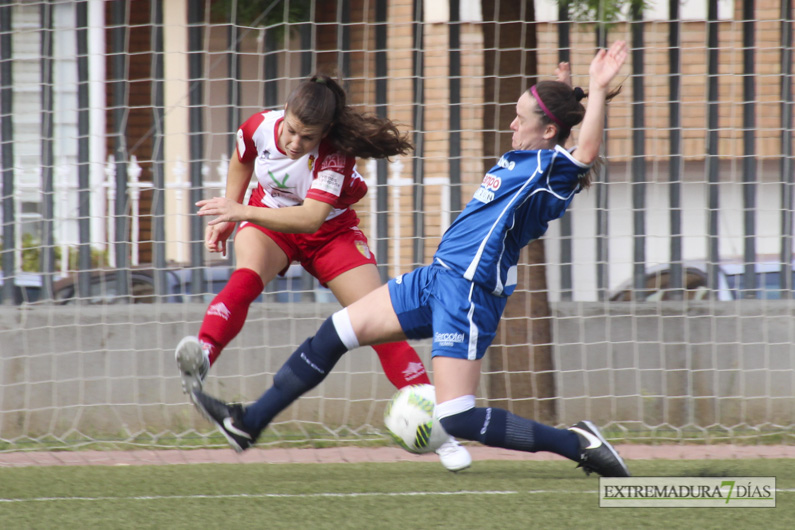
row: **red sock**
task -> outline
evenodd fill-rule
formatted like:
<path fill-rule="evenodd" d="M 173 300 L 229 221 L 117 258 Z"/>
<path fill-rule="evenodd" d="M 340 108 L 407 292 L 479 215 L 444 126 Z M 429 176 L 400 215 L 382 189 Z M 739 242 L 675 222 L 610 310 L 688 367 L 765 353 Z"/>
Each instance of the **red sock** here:
<path fill-rule="evenodd" d="M 393 385 L 399 389 L 409 385 L 418 384 L 431 384 L 423 364 L 416 351 L 404 341 L 372 346 L 378 355 L 386 376 Z"/>
<path fill-rule="evenodd" d="M 198 336 L 200 341 L 210 345 L 209 359 L 211 366 L 222 351 L 241 330 L 245 322 L 250 304 L 262 293 L 264 285 L 259 275 L 251 269 L 242 268 L 234 271 L 226 285 L 222 290 L 213 300 L 206 312 Z"/>

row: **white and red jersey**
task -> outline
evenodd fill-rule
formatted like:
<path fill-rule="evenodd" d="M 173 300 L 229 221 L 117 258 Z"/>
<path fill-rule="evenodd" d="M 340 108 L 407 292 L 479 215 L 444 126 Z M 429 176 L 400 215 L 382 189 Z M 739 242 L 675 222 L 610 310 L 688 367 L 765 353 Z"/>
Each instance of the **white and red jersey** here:
<path fill-rule="evenodd" d="M 355 168 L 355 158 L 335 152 L 327 140 L 323 139 L 316 149 L 295 160 L 290 159 L 278 146 L 278 130 L 284 118 L 284 111 L 265 111 L 251 116 L 237 131 L 237 151 L 240 163 L 256 162 L 254 171 L 262 191 L 261 203 L 266 207 L 276 208 L 300 205 L 306 197 L 333 205 L 333 209 L 327 219 L 337 217 L 362 198 L 367 192 L 367 185 Z"/>

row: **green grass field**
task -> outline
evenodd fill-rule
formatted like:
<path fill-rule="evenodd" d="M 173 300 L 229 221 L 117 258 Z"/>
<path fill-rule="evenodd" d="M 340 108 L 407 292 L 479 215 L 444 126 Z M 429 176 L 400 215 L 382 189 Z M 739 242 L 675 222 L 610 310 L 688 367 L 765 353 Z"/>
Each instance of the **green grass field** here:
<path fill-rule="evenodd" d="M 410 529 L 433 528 L 500 529 L 558 528 L 651 528 L 790 529 L 795 527 L 795 462 L 788 460 L 674 461 L 630 461 L 634 476 L 777 476 L 777 508 L 697 508 L 598 508 L 596 475 L 587 477 L 568 462 L 478 461 L 471 469 L 456 475 L 445 471 L 438 463 L 338 464 L 223 464 L 107 467 L 38 467 L 0 469 L 0 528 L 203 528 Z"/>

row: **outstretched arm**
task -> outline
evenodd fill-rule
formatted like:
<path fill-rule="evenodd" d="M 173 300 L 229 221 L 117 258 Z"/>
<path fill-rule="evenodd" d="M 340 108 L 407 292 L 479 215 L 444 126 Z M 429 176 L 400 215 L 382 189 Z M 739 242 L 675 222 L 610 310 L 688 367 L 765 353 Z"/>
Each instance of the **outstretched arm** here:
<path fill-rule="evenodd" d="M 307 199 L 299 206 L 283 208 L 260 208 L 242 204 L 247 188 L 254 171 L 254 161 L 246 163 L 240 162 L 236 152 L 230 161 L 225 196 L 199 201 L 195 204 L 200 208 L 198 212 L 199 216 L 215 216 L 209 221 L 204 245 L 211 251 L 225 251 L 225 243 L 237 222 L 248 221 L 276 231 L 287 233 L 315 233 L 331 212 L 332 206 L 324 202 Z"/>
<path fill-rule="evenodd" d="M 197 212 L 201 216 L 215 216 L 207 225 L 212 226 L 229 222 L 233 223 L 247 221 L 278 232 L 289 233 L 313 233 L 317 231 L 331 212 L 332 205 L 324 202 L 306 198 L 301 205 L 279 208 L 266 208 L 244 205 L 225 197 L 217 197 L 212 199 L 199 201 L 195 204 L 201 209 Z"/>
<path fill-rule="evenodd" d="M 627 58 L 627 46 L 625 41 L 617 41 L 607 50 L 601 49 L 592 60 L 589 71 L 590 79 L 586 112 L 580 129 L 578 146 L 572 155 L 580 162 L 589 165 L 593 163 L 598 157 L 603 135 L 606 97 L 610 83 L 617 74 Z"/>

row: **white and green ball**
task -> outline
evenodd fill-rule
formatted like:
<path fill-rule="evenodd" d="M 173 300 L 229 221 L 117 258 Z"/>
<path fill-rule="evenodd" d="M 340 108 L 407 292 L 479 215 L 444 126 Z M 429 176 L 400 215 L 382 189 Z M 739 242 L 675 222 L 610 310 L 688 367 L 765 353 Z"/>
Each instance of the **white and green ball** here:
<path fill-rule="evenodd" d="M 448 435 L 440 423 L 434 417 L 435 399 L 435 388 L 428 384 L 406 386 L 401 389 L 394 395 L 387 405 L 384 416 L 385 425 L 396 443 L 411 453 L 420 454 L 434 452 L 448 439 Z"/>

